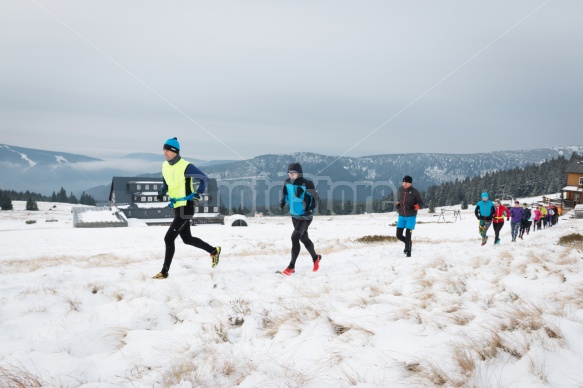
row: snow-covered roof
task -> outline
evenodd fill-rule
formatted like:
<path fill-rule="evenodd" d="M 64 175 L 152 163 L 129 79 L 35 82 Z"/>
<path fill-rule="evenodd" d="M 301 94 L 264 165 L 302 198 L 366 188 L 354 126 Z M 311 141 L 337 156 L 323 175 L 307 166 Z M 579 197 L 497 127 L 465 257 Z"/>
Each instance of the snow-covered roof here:
<path fill-rule="evenodd" d="M 563 188 L 562 191 L 579 191 L 579 192 L 583 191 L 583 188 L 576 186 L 567 186 Z"/>

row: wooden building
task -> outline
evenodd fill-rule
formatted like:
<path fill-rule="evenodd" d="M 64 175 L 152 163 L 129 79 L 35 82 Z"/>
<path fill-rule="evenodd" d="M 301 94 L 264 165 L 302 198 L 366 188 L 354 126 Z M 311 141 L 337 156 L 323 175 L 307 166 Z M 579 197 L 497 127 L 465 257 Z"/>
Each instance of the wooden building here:
<path fill-rule="evenodd" d="M 566 166 L 567 180 L 567 186 L 562 189 L 565 206 L 572 208 L 579 204 L 583 204 L 583 160 L 573 160 Z"/>

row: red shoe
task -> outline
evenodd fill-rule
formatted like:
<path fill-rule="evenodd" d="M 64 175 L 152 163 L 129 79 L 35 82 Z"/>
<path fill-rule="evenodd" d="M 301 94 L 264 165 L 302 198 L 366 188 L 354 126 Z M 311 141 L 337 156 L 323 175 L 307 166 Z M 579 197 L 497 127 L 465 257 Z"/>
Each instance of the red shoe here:
<path fill-rule="evenodd" d="M 317 272 L 319 268 L 319 264 L 321 260 L 321 256 L 319 255 L 318 255 L 316 260 L 314 261 L 313 266 L 313 272 Z"/>
<path fill-rule="evenodd" d="M 293 268 L 289 268 L 289 267 L 285 269 L 282 273 L 287 276 L 291 276 L 295 271 Z"/>

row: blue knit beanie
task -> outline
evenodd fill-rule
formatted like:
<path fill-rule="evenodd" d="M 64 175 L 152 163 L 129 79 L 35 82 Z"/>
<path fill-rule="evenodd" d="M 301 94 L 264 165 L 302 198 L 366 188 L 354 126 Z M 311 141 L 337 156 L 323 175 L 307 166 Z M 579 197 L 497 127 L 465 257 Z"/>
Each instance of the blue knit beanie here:
<path fill-rule="evenodd" d="M 163 147 L 163 149 L 169 150 L 173 152 L 178 154 L 180 150 L 180 147 L 179 142 L 178 142 L 176 137 L 172 138 L 171 138 L 166 141 Z"/>

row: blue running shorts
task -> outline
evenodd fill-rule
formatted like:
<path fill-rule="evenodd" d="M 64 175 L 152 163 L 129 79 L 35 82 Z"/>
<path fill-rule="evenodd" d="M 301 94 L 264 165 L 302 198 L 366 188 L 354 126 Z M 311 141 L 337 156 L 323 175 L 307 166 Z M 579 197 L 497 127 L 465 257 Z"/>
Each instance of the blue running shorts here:
<path fill-rule="evenodd" d="M 398 217 L 397 224 L 397 228 L 402 228 L 412 230 L 414 230 L 416 225 L 416 216 L 411 216 L 407 217 L 399 215 Z"/>

